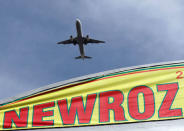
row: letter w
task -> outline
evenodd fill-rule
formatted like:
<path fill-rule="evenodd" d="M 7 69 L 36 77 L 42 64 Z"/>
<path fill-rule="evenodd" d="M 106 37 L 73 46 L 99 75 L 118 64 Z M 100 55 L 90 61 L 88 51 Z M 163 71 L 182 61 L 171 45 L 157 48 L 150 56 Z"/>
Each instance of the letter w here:
<path fill-rule="evenodd" d="M 66 99 L 64 100 L 60 100 L 58 101 L 58 105 L 61 117 L 63 121 L 63 124 L 74 124 L 75 122 L 76 115 L 78 115 L 79 124 L 80 123 L 88 123 L 90 122 L 93 111 L 94 106 L 96 98 L 96 94 L 92 94 L 87 96 L 86 103 L 85 107 L 84 108 L 83 100 L 81 96 L 72 98 L 71 101 L 71 103 L 68 111 L 68 104 Z"/>

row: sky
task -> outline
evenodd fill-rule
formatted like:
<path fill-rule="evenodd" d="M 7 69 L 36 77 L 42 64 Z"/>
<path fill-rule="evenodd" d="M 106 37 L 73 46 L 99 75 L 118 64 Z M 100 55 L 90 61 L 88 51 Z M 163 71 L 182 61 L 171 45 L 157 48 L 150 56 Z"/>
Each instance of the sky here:
<path fill-rule="evenodd" d="M 163 62 L 180 60 L 184 59 L 184 25 L 184 4 L 183 0 L 101 0 L 33 0 L 29 1 L 21 0 L 0 0 L 0 87 L 0 99 L 5 99 L 53 83 L 81 76 L 124 67 Z M 93 38 L 106 41 L 106 44 L 94 45 L 90 45 L 85 46 L 85 52 L 87 56 L 93 57 L 93 59 L 87 60 L 74 60 L 75 57 L 80 55 L 77 46 L 69 45 L 57 45 L 56 43 L 63 40 L 69 39 L 70 35 L 76 37 L 75 21 L 78 17 L 81 21 L 83 34 Z M 184 129 L 181 124 L 180 127 Z"/>

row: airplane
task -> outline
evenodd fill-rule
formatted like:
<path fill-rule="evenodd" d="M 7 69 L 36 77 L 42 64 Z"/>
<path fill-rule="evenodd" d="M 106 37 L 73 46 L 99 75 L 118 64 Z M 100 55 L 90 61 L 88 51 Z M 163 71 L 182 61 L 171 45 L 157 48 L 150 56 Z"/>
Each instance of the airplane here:
<path fill-rule="evenodd" d="M 79 19 L 76 19 L 76 25 L 77 35 L 74 39 L 72 35 L 71 34 L 70 39 L 56 43 L 58 44 L 62 44 L 66 45 L 67 44 L 71 44 L 75 45 L 78 44 L 80 52 L 80 56 L 74 58 L 77 59 L 81 59 L 85 60 L 83 59 L 89 59 L 93 57 L 85 56 L 84 47 L 84 45 L 87 45 L 89 43 L 99 43 L 97 44 L 101 43 L 105 43 L 105 41 L 102 41 L 89 38 L 89 35 L 88 35 L 85 37 L 83 36 L 81 27 L 81 23 Z"/>

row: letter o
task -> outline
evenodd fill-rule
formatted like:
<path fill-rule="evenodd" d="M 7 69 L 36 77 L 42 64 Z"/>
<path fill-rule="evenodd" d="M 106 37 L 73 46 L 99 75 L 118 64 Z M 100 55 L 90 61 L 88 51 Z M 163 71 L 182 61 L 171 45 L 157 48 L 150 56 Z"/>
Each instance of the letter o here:
<path fill-rule="evenodd" d="M 153 92 L 150 87 L 144 86 L 138 86 L 136 87 L 131 90 L 130 91 L 128 97 L 128 103 L 129 113 L 132 118 L 139 120 L 143 120 L 148 119 L 153 116 L 153 115 L 155 111 L 155 107 L 154 96 Z M 138 99 L 139 92 L 140 93 L 142 93 L 144 97 L 144 111 L 143 113 L 139 112 Z"/>

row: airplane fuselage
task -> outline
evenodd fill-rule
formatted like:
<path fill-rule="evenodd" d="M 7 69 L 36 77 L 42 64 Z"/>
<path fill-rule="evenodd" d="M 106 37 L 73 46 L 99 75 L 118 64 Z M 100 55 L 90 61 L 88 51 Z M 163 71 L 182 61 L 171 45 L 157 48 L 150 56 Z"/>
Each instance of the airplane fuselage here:
<path fill-rule="evenodd" d="M 77 36 L 73 38 L 72 34 L 70 37 L 70 39 L 58 42 L 57 44 L 62 44 L 66 45 L 67 44 L 71 44 L 75 45 L 77 44 L 79 48 L 80 54 L 80 56 L 74 58 L 77 59 L 84 59 L 82 60 L 86 59 L 90 59 L 93 58 L 89 56 L 85 56 L 84 45 L 87 45 L 89 43 L 98 43 L 96 44 L 101 43 L 105 43 L 105 41 L 96 40 L 96 39 L 89 38 L 89 34 L 88 36 L 87 34 L 85 38 L 82 33 L 82 28 L 81 23 L 79 19 L 77 19 L 76 22 L 76 30 Z"/>
<path fill-rule="evenodd" d="M 79 20 L 76 20 L 76 24 L 77 36 L 77 42 L 79 46 L 80 53 L 82 58 L 84 58 L 85 55 L 84 50 L 83 38 L 82 31 L 81 24 Z"/>

